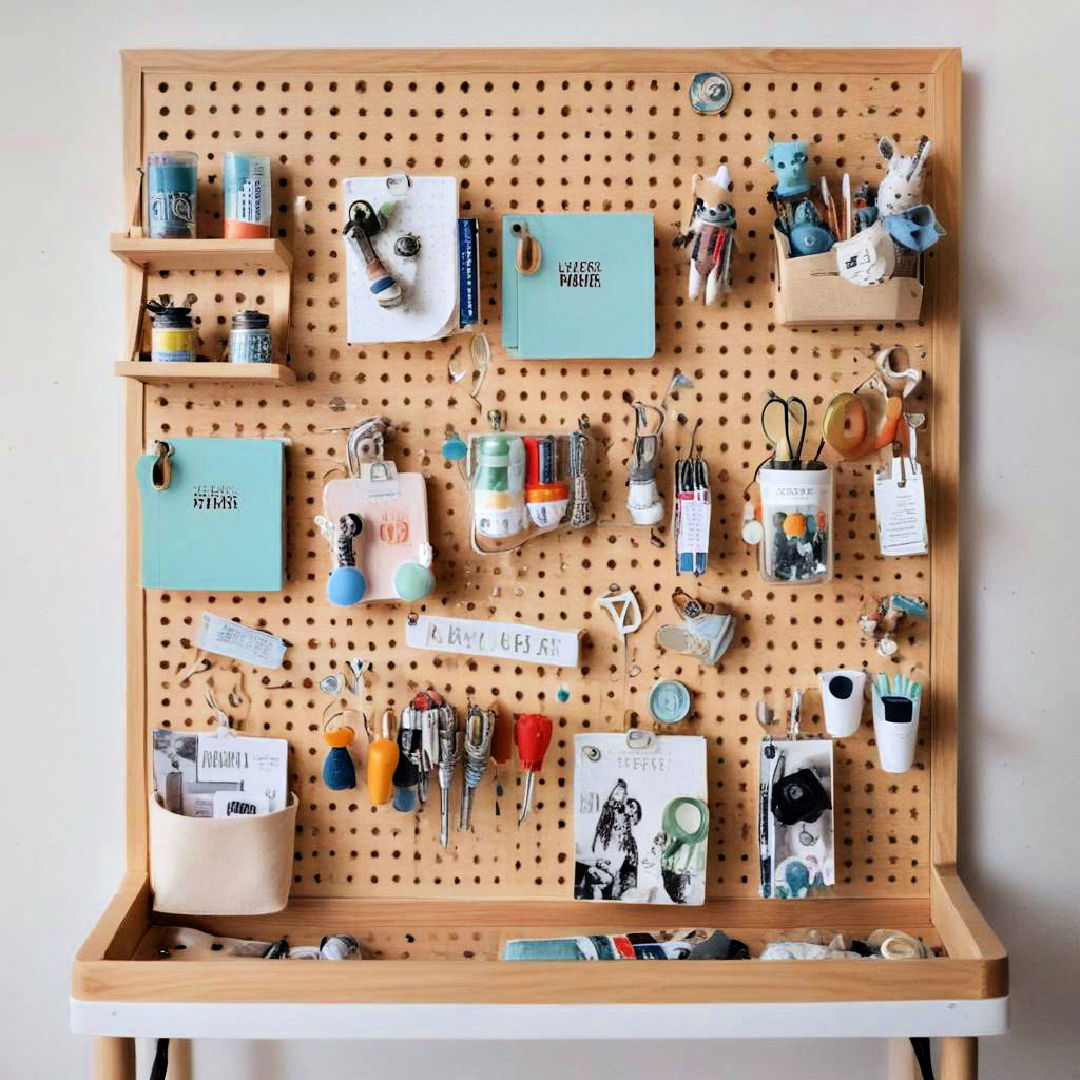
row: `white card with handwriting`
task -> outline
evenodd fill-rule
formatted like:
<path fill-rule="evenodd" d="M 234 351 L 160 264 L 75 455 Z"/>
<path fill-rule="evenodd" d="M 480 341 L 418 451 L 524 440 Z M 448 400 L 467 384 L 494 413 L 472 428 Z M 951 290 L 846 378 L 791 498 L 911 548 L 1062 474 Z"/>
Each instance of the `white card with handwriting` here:
<path fill-rule="evenodd" d="M 406 628 L 406 643 L 409 647 L 431 651 L 503 659 L 573 668 L 579 665 L 579 634 L 518 624 L 424 615 L 408 621 Z"/>

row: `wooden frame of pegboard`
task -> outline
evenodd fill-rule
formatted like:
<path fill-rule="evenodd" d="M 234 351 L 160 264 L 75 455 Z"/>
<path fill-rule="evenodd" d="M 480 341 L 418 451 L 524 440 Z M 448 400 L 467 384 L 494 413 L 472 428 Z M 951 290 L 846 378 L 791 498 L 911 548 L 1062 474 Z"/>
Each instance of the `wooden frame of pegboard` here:
<path fill-rule="evenodd" d="M 291 369 L 278 385 L 257 388 L 257 401 L 240 386 L 224 394 L 200 382 L 126 380 L 124 484 L 127 486 L 127 875 L 121 890 L 77 957 L 73 996 L 81 1002 L 517 1002 L 524 1003 L 998 1000 L 1006 994 L 1005 951 L 970 901 L 955 871 L 958 715 L 959 261 L 961 83 L 959 50 L 581 50 L 284 51 L 284 52 L 143 51 L 123 54 L 125 205 L 130 209 L 130 232 L 115 243 L 129 250 L 141 235 L 141 166 L 152 138 L 186 136 L 186 145 L 203 150 L 225 144 L 219 117 L 226 98 L 211 97 L 228 81 L 234 116 L 249 110 L 260 137 L 278 138 L 296 160 L 285 117 L 308 116 L 302 136 L 315 165 L 287 168 L 286 244 L 293 244 Z M 628 375 L 649 388 L 663 387 L 676 365 L 736 367 L 740 334 L 765 356 L 796 356 L 802 378 L 846 378 L 847 369 L 836 359 L 885 334 L 923 350 L 931 373 L 932 553 L 927 574 L 933 625 L 929 643 L 909 644 L 922 669 L 929 669 L 930 717 L 918 789 L 899 794 L 852 786 L 851 800 L 868 819 L 891 798 L 920 821 L 920 835 L 890 838 L 915 868 L 907 876 L 851 873 L 834 899 L 786 903 L 756 900 L 745 876 L 718 873 L 704 909 L 694 909 L 691 921 L 739 932 L 754 942 L 770 930 L 813 925 L 862 932 L 880 924 L 915 931 L 943 946 L 949 957 L 917 968 L 914 962 L 860 966 L 856 974 L 851 962 L 648 966 L 632 983 L 601 963 L 584 970 L 554 964 L 488 965 L 464 957 L 489 956 L 503 934 L 520 930 L 658 927 L 672 921 L 671 908 L 586 906 L 559 899 L 570 894 L 549 876 L 533 890 L 532 873 L 485 869 L 475 880 L 444 879 L 441 871 L 360 880 L 342 872 L 320 851 L 313 854 L 315 870 L 300 872 L 290 907 L 275 917 L 184 920 L 223 935 L 319 934 L 334 929 L 365 930 L 386 959 L 372 965 L 284 965 L 271 982 L 245 961 L 194 960 L 180 968 L 142 958 L 161 932 L 150 909 L 146 801 L 148 728 L 173 720 L 192 724 L 194 716 L 183 710 L 163 713 L 162 684 L 155 672 L 175 670 L 177 655 L 158 642 L 163 602 L 142 592 L 138 579 L 138 497 L 130 467 L 148 438 L 166 426 L 175 431 L 179 401 L 196 419 L 186 422 L 197 434 L 241 417 L 252 431 L 297 434 L 327 424 L 329 396 L 356 393 L 349 420 L 388 410 L 378 391 L 355 390 L 365 368 L 406 360 L 429 375 L 443 369 L 450 344 L 351 351 L 344 361 L 330 342 L 337 276 L 328 275 L 320 291 L 297 284 L 302 275 L 321 281 L 329 251 L 295 249 L 300 232 L 331 235 L 337 207 L 309 211 L 313 216 L 298 220 L 304 198 L 313 199 L 312 179 L 330 185 L 342 176 L 402 167 L 416 171 L 441 169 L 470 179 L 471 210 L 487 225 L 523 198 L 507 163 L 477 147 L 426 155 L 416 147 L 426 132 L 435 142 L 472 108 L 481 127 L 461 121 L 462 136 L 515 126 L 514 147 L 523 156 L 531 132 L 537 140 L 552 135 L 504 101 L 505 111 L 493 106 L 529 80 L 523 95 L 540 115 L 550 115 L 551 101 L 537 98 L 552 86 L 559 91 L 557 115 L 572 117 L 546 146 L 584 147 L 594 133 L 618 144 L 617 117 L 628 147 L 638 134 L 646 145 L 662 142 L 666 173 L 677 197 L 669 205 L 638 193 L 657 186 L 656 151 L 624 152 L 628 180 L 621 202 L 655 210 L 659 253 L 668 245 L 669 217 L 681 216 L 685 190 L 677 190 L 702 159 L 730 156 L 736 173 L 736 201 L 747 240 L 737 266 L 736 290 L 724 307 L 693 320 L 681 301 L 684 283 L 670 258 L 658 270 L 658 358 Z M 764 178 L 752 170 L 772 128 L 844 138 L 839 121 L 854 114 L 863 143 L 884 115 L 889 131 L 908 137 L 922 125 L 934 140 L 933 203 L 951 233 L 929 262 L 923 323 L 901 326 L 784 331 L 775 338 L 763 298 L 769 292 Z M 744 581 L 749 558 L 735 538 L 736 497 L 751 449 L 744 432 L 706 449 L 736 477 L 720 486 L 723 569 L 708 575 L 702 591 L 720 592 L 739 611 L 740 591 L 751 594 L 744 646 L 750 653 L 775 597 L 755 597 Z M 740 126 L 745 144 L 702 146 L 700 121 L 685 104 L 686 80 L 698 70 L 724 70 L 737 87 L 730 111 L 738 115 L 740 86 L 748 99 Z M 519 364 L 496 357 L 493 389 L 500 404 L 514 380 L 560 379 L 574 402 L 588 399 L 596 383 L 630 370 L 623 363 Z M 306 584 L 326 555 L 308 531 L 311 493 L 321 482 L 310 462 L 293 461 L 290 494 L 290 582 Z M 611 182 L 617 168 L 602 171 L 568 155 L 554 167 L 562 190 L 531 197 L 571 209 L 622 209 Z M 615 703 L 586 711 L 592 724 L 612 727 L 637 721 L 639 687 L 605 652 L 613 646 L 597 621 L 589 628 L 594 683 L 610 678 L 621 685 Z M 629 545 L 635 540 L 606 496 L 620 491 L 628 432 L 622 418 L 601 407 L 609 470 L 600 479 L 602 524 Z M 465 424 L 449 390 L 433 405 L 416 389 L 397 452 L 408 447 L 432 474 L 432 437 L 420 414 L 435 407 L 438 434 L 443 422 Z M 850 614 L 831 593 L 812 617 L 791 616 L 793 645 L 812 659 L 791 666 L 791 678 L 810 673 L 823 618 L 843 627 Z M 711 382 L 711 369 L 698 380 L 706 389 L 686 408 L 719 406 L 722 424 L 753 408 L 744 403 L 757 388 L 749 370 L 741 394 Z M 454 689 L 454 681 L 480 682 L 465 665 L 437 673 L 425 663 L 374 688 L 372 708 L 382 693 L 400 700 L 410 677 Z M 726 754 L 755 758 L 756 743 L 740 735 L 746 704 L 730 706 L 716 688 L 715 721 L 706 702 L 697 720 L 704 726 L 724 722 L 736 733 Z M 642 595 L 650 616 L 659 614 L 677 578 L 642 555 L 617 569 L 637 584 L 663 578 L 669 585 L 660 596 Z M 852 564 L 841 568 L 839 589 L 865 593 L 875 572 L 858 568 L 875 537 L 865 528 L 851 544 Z M 439 595 L 493 585 L 447 544 L 448 577 Z M 724 847 L 737 854 L 745 822 L 740 796 L 718 796 Z M 403 100 L 383 95 L 407 93 L 417 106 L 404 146 L 387 149 L 395 136 L 372 103 L 391 113 Z M 400 628 L 400 608 L 373 606 L 365 630 L 384 649 Z M 125 275 L 128 326 L 138 325 L 148 268 L 130 260 Z M 350 154 L 338 140 L 339 128 L 358 127 L 384 150 Z M 965 1040 L 949 1050 L 949 1078 L 974 1075 L 973 1052 Z M 486 257 L 484 308 L 489 331 L 498 324 L 493 259 Z M 300 439 L 302 453 L 320 464 L 333 455 L 332 442 L 308 431 Z M 102 1049 L 102 1075 L 128 1076 L 126 1046 Z M 358 96 L 373 88 L 355 116 L 342 115 L 334 96 L 346 81 Z M 435 511 L 460 509 L 460 493 L 428 480 Z M 311 828 L 333 833 L 343 821 L 310 801 Z M 553 861 L 558 845 L 542 837 L 526 850 L 539 867 Z M 398 846 L 410 845 L 421 862 L 430 844 L 430 829 L 420 826 Z M 540 407 L 526 400 L 504 407 L 524 426 Z M 746 684 L 783 678 L 766 663 L 746 676 Z M 785 95 L 803 94 L 789 119 L 775 105 Z M 174 611 L 205 603 L 206 597 L 166 599 Z M 303 805 L 310 771 L 302 762 L 295 771 Z M 257 624 L 259 614 L 229 597 L 233 611 Z M 739 687 L 739 656 L 721 676 Z M 634 112 L 635 80 L 651 106 Z M 558 548 L 583 559 L 579 537 Z M 530 692 L 544 693 L 519 672 L 510 676 Z M 852 520 L 869 520 L 853 494 Z M 410 396 L 408 383 L 392 384 L 400 402 Z M 571 685 L 587 702 L 586 676 Z M 574 583 L 587 588 L 591 578 L 579 569 Z M 660 132 L 660 107 L 673 126 Z M 750 299 L 740 308 L 740 277 Z M 405 935 L 418 942 L 410 951 L 400 945 Z M 284 706 L 262 693 L 273 713 Z M 846 479 L 853 492 L 860 480 L 854 471 Z M 295 738 L 308 750 L 302 722 Z M 855 850 L 872 841 L 854 834 Z M 846 648 L 851 628 L 836 632 Z M 307 680 L 319 659 L 307 657 Z M 529 623 L 528 601 L 517 601 Z"/>

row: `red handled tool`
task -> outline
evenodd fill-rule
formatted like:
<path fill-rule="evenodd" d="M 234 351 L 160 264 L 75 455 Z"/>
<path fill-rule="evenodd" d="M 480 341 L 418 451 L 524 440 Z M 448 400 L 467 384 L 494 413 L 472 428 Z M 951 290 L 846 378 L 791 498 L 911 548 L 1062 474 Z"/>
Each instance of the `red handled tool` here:
<path fill-rule="evenodd" d="M 549 717 L 539 714 L 523 714 L 517 718 L 515 729 L 515 741 L 518 753 L 520 768 L 526 773 L 519 824 L 523 822 L 530 812 L 536 773 L 541 771 L 544 758 L 552 739 L 553 723 Z"/>

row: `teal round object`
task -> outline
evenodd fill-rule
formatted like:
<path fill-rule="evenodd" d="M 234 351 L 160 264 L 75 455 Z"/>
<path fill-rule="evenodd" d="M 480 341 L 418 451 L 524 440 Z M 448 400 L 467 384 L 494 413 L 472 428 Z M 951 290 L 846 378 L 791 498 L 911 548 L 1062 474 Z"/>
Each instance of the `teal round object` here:
<path fill-rule="evenodd" d="M 694 76 L 689 89 L 689 95 L 692 107 L 696 113 L 705 115 L 722 114 L 731 102 L 733 92 L 730 80 L 720 72 L 700 72 Z"/>
<path fill-rule="evenodd" d="M 455 462 L 463 460 L 467 455 L 467 445 L 459 436 L 453 436 L 446 439 L 443 444 L 441 452 L 444 459 L 451 462 Z"/>
<path fill-rule="evenodd" d="M 407 562 L 398 567 L 395 573 L 394 580 L 395 591 L 401 599 L 410 602 L 418 601 L 432 592 L 435 586 L 435 577 L 430 569 L 415 562 Z"/>
<path fill-rule="evenodd" d="M 557 700 L 561 703 L 565 703 L 570 697 L 570 693 L 568 689 L 564 687 L 560 687 L 556 693 Z"/>
<path fill-rule="evenodd" d="M 666 724 L 674 724 L 686 718 L 690 714 L 691 698 L 689 690 L 683 683 L 677 680 L 662 680 L 654 684 L 649 696 L 649 710 L 656 721 Z"/>

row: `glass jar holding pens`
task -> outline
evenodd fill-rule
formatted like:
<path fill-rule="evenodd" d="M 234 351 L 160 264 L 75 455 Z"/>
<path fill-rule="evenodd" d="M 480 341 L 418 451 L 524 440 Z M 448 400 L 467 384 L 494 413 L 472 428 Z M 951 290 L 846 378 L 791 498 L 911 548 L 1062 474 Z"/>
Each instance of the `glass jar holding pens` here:
<path fill-rule="evenodd" d="M 779 584 L 821 584 L 831 579 L 833 558 L 833 469 L 818 459 L 825 445 L 822 440 L 812 460 L 803 459 L 807 426 L 807 407 L 799 397 L 783 399 L 771 391 L 760 416 L 762 427 L 773 454 L 759 468 L 755 477 L 759 490 L 759 500 L 747 504 L 743 530 L 744 541 L 758 545 L 758 570 L 764 582 Z"/>

